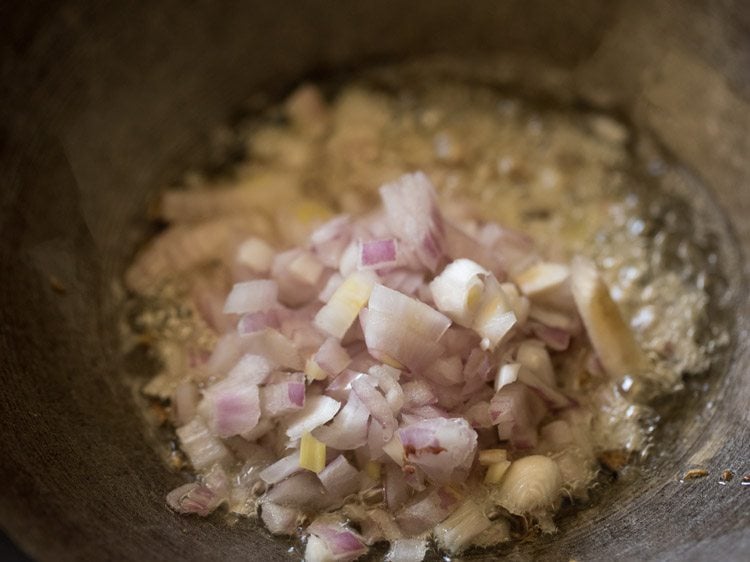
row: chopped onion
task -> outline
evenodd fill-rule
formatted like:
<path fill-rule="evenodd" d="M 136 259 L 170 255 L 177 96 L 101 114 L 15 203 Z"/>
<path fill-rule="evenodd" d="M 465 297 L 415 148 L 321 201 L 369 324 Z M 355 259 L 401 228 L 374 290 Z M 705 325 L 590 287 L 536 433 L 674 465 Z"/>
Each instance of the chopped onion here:
<path fill-rule="evenodd" d="M 324 271 L 325 267 L 311 252 L 302 252 L 291 261 L 287 267 L 287 271 L 293 275 L 297 279 L 305 284 L 315 286 L 319 282 Z"/>
<path fill-rule="evenodd" d="M 274 485 L 262 498 L 262 504 L 271 503 L 287 507 L 293 507 L 308 511 L 316 511 L 328 508 L 336 501 L 328 495 L 315 474 L 308 471 L 301 471 Z"/>
<path fill-rule="evenodd" d="M 332 398 L 325 396 L 311 396 L 306 399 L 305 407 L 300 411 L 290 416 L 287 423 L 286 435 L 291 439 L 296 439 L 301 438 L 303 434 L 309 432 L 333 418 L 339 409 L 340 403 Z"/>
<path fill-rule="evenodd" d="M 316 315 L 314 321 L 315 325 L 325 332 L 338 339 L 342 339 L 370 297 L 373 286 L 373 280 L 371 276 L 363 272 L 355 272 L 348 276 L 344 282 L 339 286 L 326 304 Z"/>
<path fill-rule="evenodd" d="M 351 393 L 345 405 L 336 415 L 330 425 L 322 425 L 313 430 L 313 434 L 316 438 L 330 447 L 339 450 L 351 450 L 363 446 L 367 440 L 368 421 L 370 413 L 368 409 L 360 400 L 355 393 Z"/>
<path fill-rule="evenodd" d="M 291 535 L 295 534 L 301 515 L 299 511 L 293 508 L 278 505 L 269 502 L 263 504 L 261 508 L 261 518 L 268 531 L 275 535 Z"/>
<path fill-rule="evenodd" d="M 386 562 L 419 562 L 423 560 L 427 552 L 428 544 L 425 539 L 396 539 L 391 544 L 390 549 L 385 558 Z"/>
<path fill-rule="evenodd" d="M 390 315 L 401 320 L 408 328 L 413 330 L 429 339 L 436 341 L 442 336 L 451 324 L 451 320 L 431 307 L 420 301 L 388 288 L 380 284 L 376 284 L 372 289 L 369 300 L 368 309 Z"/>
<path fill-rule="evenodd" d="M 477 435 L 464 418 L 439 418 L 418 422 L 399 429 L 397 433 L 404 448 L 406 461 L 424 470 L 429 479 L 438 484 L 443 484 L 453 481 L 460 481 L 469 472 L 476 449 Z"/>
<path fill-rule="evenodd" d="M 237 332 L 241 335 L 246 335 L 269 328 L 279 329 L 280 324 L 276 310 L 271 309 L 269 310 L 255 312 L 242 315 L 237 325 Z"/>
<path fill-rule="evenodd" d="M 403 393 L 406 409 L 412 409 L 426 405 L 435 404 L 437 401 L 437 397 L 433 391 L 432 387 L 428 383 L 423 380 L 416 380 L 403 384 Z"/>
<path fill-rule="evenodd" d="M 434 535 L 439 545 L 452 554 L 458 554 L 470 546 L 472 539 L 490 527 L 492 523 L 485 515 L 480 507 L 473 500 L 465 500 L 458 509 L 434 529 Z"/>
<path fill-rule="evenodd" d="M 520 363 L 508 363 L 501 366 L 497 373 L 495 380 L 494 389 L 497 391 L 510 384 L 516 381 L 518 378 L 519 373 L 522 366 Z"/>
<path fill-rule="evenodd" d="M 378 269 L 395 265 L 398 259 L 398 249 L 397 240 L 392 239 L 387 239 L 364 241 L 359 241 L 359 246 L 358 269 Z"/>
<path fill-rule="evenodd" d="M 269 384 L 260 389 L 260 396 L 261 410 L 264 416 L 271 417 L 276 417 L 285 415 L 299 410 L 304 407 L 305 401 L 305 385 L 304 380 L 300 373 L 286 381 Z"/>
<path fill-rule="evenodd" d="M 259 475 L 262 480 L 268 484 L 275 484 L 297 472 L 301 469 L 300 464 L 300 451 L 295 451 L 272 464 L 261 471 Z"/>
<path fill-rule="evenodd" d="M 227 298 L 223 309 L 225 313 L 243 314 L 267 310 L 275 306 L 278 298 L 278 286 L 276 282 L 272 280 L 259 279 L 235 284 L 232 289 Z"/>
<path fill-rule="evenodd" d="M 307 529 L 309 536 L 305 552 L 305 562 L 352 561 L 367 553 L 368 549 L 361 536 L 342 523 L 320 518 L 312 523 Z"/>
<path fill-rule="evenodd" d="M 257 355 L 248 353 L 244 355 L 228 373 L 227 378 L 241 380 L 246 384 L 253 385 L 258 385 L 264 383 L 274 369 L 275 365 L 262 355 Z"/>
<path fill-rule="evenodd" d="M 351 359 L 347 352 L 335 338 L 328 338 L 321 346 L 315 355 L 314 360 L 319 367 L 328 374 L 334 376 L 342 372 L 351 363 Z"/>
<path fill-rule="evenodd" d="M 484 286 L 483 279 L 490 273 L 478 264 L 468 259 L 457 259 L 448 265 L 430 284 L 430 289 L 437 308 L 457 323 L 466 327 L 471 327 L 478 307 L 480 303 Z"/>
<path fill-rule="evenodd" d="M 441 385 L 448 385 L 457 384 L 463 381 L 463 367 L 460 356 L 451 356 L 437 359 L 429 368 L 425 370 L 423 374 L 431 380 Z"/>
<path fill-rule="evenodd" d="M 436 195 L 431 182 L 422 172 L 402 176 L 394 182 L 384 185 L 379 189 L 389 229 L 403 242 L 413 247 L 419 260 L 431 271 L 435 272 L 442 257 L 444 230 L 443 220 L 436 203 Z"/>
<path fill-rule="evenodd" d="M 409 504 L 400 510 L 396 516 L 396 521 L 405 534 L 412 536 L 417 535 L 433 527 L 445 519 L 458 507 L 460 499 L 456 493 L 448 488 L 429 489 L 419 495 Z"/>
<path fill-rule="evenodd" d="M 207 421 L 212 433 L 223 438 L 241 434 L 251 431 L 257 424 L 260 418 L 260 399 L 257 385 L 247 383 L 244 377 L 230 377 L 204 390 L 204 397 L 198 408 L 200 412 Z"/>
<path fill-rule="evenodd" d="M 537 426 L 546 414 L 546 407 L 540 398 L 525 385 L 517 381 L 501 388 L 492 399 L 490 407 L 490 415 L 494 423 L 498 425 L 498 435 L 501 440 L 510 440 L 512 445 L 517 448 L 532 448 L 537 442 Z"/>
<path fill-rule="evenodd" d="M 229 452 L 220 440 L 211 433 L 202 419 L 196 417 L 189 423 L 176 430 L 177 435 L 179 439 L 181 448 L 187 455 L 196 470 L 203 470 L 211 466 L 216 463 L 221 462 L 229 457 Z"/>
<path fill-rule="evenodd" d="M 580 314 L 594 349 L 609 376 L 618 376 L 638 374 L 643 372 L 649 362 L 634 337 L 628 325 L 623 318 L 617 304 L 612 300 L 607 287 L 592 264 L 583 260 L 579 260 L 573 263 L 571 282 L 572 291 Z"/>
<path fill-rule="evenodd" d="M 264 274 L 270 271 L 274 255 L 274 250 L 268 243 L 261 239 L 256 237 L 250 237 L 240 244 L 237 250 L 235 260 L 237 264 L 250 268 L 254 273 Z"/>
<path fill-rule="evenodd" d="M 533 297 L 537 295 L 552 291 L 561 287 L 568 279 L 570 275 L 570 269 L 565 265 L 547 262 L 540 262 L 532 266 L 515 276 L 514 280 L 524 294 Z"/>
<path fill-rule="evenodd" d="M 493 350 L 513 328 L 518 321 L 507 296 L 497 281 L 493 276 L 488 276 L 485 282 L 481 300 L 473 325 L 474 330 L 482 337 L 481 348 Z"/>
<path fill-rule="evenodd" d="M 189 422 L 195 416 L 200 396 L 197 387 L 190 381 L 183 381 L 177 385 L 171 399 L 174 419 L 176 425 L 181 426 Z"/>
<path fill-rule="evenodd" d="M 521 343 L 516 352 L 516 361 L 537 375 L 542 381 L 548 385 L 556 385 L 554 370 L 550 356 L 542 342 L 532 340 L 528 340 Z"/>
<path fill-rule="evenodd" d="M 386 464 L 385 479 L 385 497 L 388 508 L 393 512 L 402 507 L 409 497 L 409 489 L 406 483 L 401 467 L 392 463 Z"/>
<path fill-rule="evenodd" d="M 206 486 L 198 483 L 191 483 L 178 487 L 167 495 L 167 504 L 174 510 L 182 514 L 196 514 L 202 516 L 207 516 L 217 508 L 223 501 L 221 497 Z"/>
<path fill-rule="evenodd" d="M 367 408 L 374 419 L 380 424 L 383 429 L 383 443 L 389 441 L 397 424 L 392 411 L 384 396 L 376 390 L 374 386 L 367 377 L 361 377 L 356 379 L 352 383 L 352 390 Z"/>
<path fill-rule="evenodd" d="M 346 459 L 343 455 L 339 455 L 336 459 L 327 465 L 323 470 L 318 473 L 318 477 L 326 490 L 331 494 L 345 497 L 358 491 L 360 474 Z"/>

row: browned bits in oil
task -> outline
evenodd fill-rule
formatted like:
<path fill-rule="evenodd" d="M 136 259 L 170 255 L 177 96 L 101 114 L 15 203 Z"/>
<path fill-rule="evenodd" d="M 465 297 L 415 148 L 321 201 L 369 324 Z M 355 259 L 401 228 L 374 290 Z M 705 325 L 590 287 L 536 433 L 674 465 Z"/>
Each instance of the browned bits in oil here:
<path fill-rule="evenodd" d="M 169 415 L 167 410 L 165 406 L 159 402 L 154 400 L 150 403 L 149 407 L 149 411 L 152 418 L 155 424 L 159 426 L 166 424 L 169 419 Z"/>
<path fill-rule="evenodd" d="M 599 455 L 598 459 L 601 464 L 610 471 L 617 472 L 621 470 L 629 461 L 630 455 L 626 450 L 611 450 L 610 451 L 606 451 Z"/>
<path fill-rule="evenodd" d="M 692 480 L 702 478 L 708 476 L 709 472 L 704 469 L 690 469 L 683 475 L 683 480 Z"/>
<path fill-rule="evenodd" d="M 67 288 L 59 278 L 54 275 L 49 275 L 48 280 L 51 288 L 58 294 L 62 295 L 67 293 Z"/>
<path fill-rule="evenodd" d="M 733 479 L 734 475 L 734 474 L 731 470 L 727 469 L 726 469 L 722 471 L 720 478 L 719 483 L 723 485 L 727 483 Z"/>
<path fill-rule="evenodd" d="M 169 453 L 168 459 L 168 463 L 169 467 L 173 470 L 178 471 L 183 469 L 185 465 L 185 460 L 182 454 L 178 450 L 174 450 Z"/>

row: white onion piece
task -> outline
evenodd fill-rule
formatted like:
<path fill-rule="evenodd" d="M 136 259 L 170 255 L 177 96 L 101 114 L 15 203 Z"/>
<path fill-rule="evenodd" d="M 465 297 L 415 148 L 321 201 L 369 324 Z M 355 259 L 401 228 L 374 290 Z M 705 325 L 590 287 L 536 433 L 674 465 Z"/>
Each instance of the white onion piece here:
<path fill-rule="evenodd" d="M 442 521 L 447 517 L 458 507 L 460 499 L 456 493 L 448 488 L 438 488 L 423 492 L 396 514 L 396 521 L 407 536 L 414 536 L 426 531 Z"/>
<path fill-rule="evenodd" d="M 412 246 L 421 262 L 431 271 L 436 271 L 443 254 L 444 225 L 442 216 L 437 206 L 434 188 L 429 179 L 421 172 L 402 176 L 393 182 L 380 186 L 380 193 L 389 229 L 403 242 Z"/>
<path fill-rule="evenodd" d="M 393 512 L 402 507 L 409 497 L 409 489 L 406 483 L 401 467 L 390 462 L 385 465 L 385 481 L 384 488 L 386 503 L 390 511 Z"/>
<path fill-rule="evenodd" d="M 318 299 L 320 302 L 327 303 L 336 291 L 341 285 L 345 279 L 337 272 L 336 272 L 329 276 L 323 288 L 318 295 Z"/>
<path fill-rule="evenodd" d="M 442 357 L 438 359 L 428 368 L 423 372 L 424 376 L 441 385 L 448 385 L 457 384 L 463 382 L 463 365 L 459 356 L 451 356 L 449 357 Z"/>
<path fill-rule="evenodd" d="M 555 351 L 566 351 L 570 345 L 571 337 L 571 333 L 565 330 L 548 326 L 537 322 L 530 322 L 528 325 L 535 337 L 542 341 L 546 346 Z"/>
<path fill-rule="evenodd" d="M 542 306 L 535 303 L 530 306 L 529 313 L 529 319 L 549 327 L 565 331 L 573 335 L 579 334 L 581 328 L 581 323 L 579 318 L 573 313 L 564 312 L 554 309 Z"/>
<path fill-rule="evenodd" d="M 475 314 L 480 303 L 484 284 L 482 279 L 490 273 L 478 264 L 468 259 L 457 259 L 448 265 L 429 285 L 436 307 L 458 324 L 467 327 L 471 327 Z"/>
<path fill-rule="evenodd" d="M 501 518 L 493 522 L 492 525 L 473 539 L 472 544 L 478 547 L 486 548 L 495 546 L 508 541 L 511 539 L 510 523 L 506 519 Z"/>
<path fill-rule="evenodd" d="M 357 241 L 351 241 L 343 251 L 338 267 L 338 271 L 343 277 L 347 277 L 358 270 L 359 248 Z"/>
<path fill-rule="evenodd" d="M 474 404 L 464 411 L 462 415 L 470 423 L 473 428 L 488 428 L 494 426 L 490 413 L 490 403 L 487 401 L 481 401 Z"/>
<path fill-rule="evenodd" d="M 303 283 L 315 286 L 319 282 L 324 271 L 325 267 L 311 252 L 301 252 L 291 261 L 287 267 L 287 271 L 293 275 L 297 279 Z"/>
<path fill-rule="evenodd" d="M 274 423 L 269 419 L 261 417 L 258 423 L 253 429 L 248 432 L 241 434 L 242 438 L 249 442 L 255 441 L 259 439 L 271 431 L 274 427 Z"/>
<path fill-rule="evenodd" d="M 404 404 L 404 393 L 401 385 L 399 384 L 400 370 L 394 368 L 387 365 L 374 365 L 368 369 L 368 372 L 375 380 L 384 393 L 387 403 L 395 417 L 399 414 Z"/>
<path fill-rule="evenodd" d="M 559 288 L 566 283 L 570 275 L 570 270 L 566 265 L 548 262 L 541 262 L 531 266 L 515 276 L 514 281 L 524 294 L 533 297 Z"/>
<path fill-rule="evenodd" d="M 230 456 L 229 452 L 220 440 L 211 433 L 201 418 L 197 417 L 190 422 L 182 427 L 177 429 L 176 433 L 179 439 L 181 449 L 185 452 L 194 468 L 199 471 L 208 468 L 214 464 L 225 460 Z"/>
<path fill-rule="evenodd" d="M 258 386 L 254 384 L 250 384 L 242 377 L 230 377 L 203 390 L 204 397 L 197 409 L 207 421 L 208 426 L 215 435 L 225 438 L 251 431 L 257 424 L 260 418 L 260 400 Z"/>
<path fill-rule="evenodd" d="M 491 272 L 498 278 L 505 278 L 505 271 L 503 262 L 493 251 L 491 247 L 485 244 L 470 234 L 462 227 L 449 221 L 445 221 L 445 252 L 452 259 L 469 259 Z"/>
<path fill-rule="evenodd" d="M 358 491 L 360 483 L 360 474 L 346 459 L 343 455 L 339 455 L 336 459 L 327 465 L 317 476 L 329 494 L 337 495 L 343 498 Z"/>
<path fill-rule="evenodd" d="M 315 474 L 309 471 L 301 471 L 274 485 L 261 499 L 262 505 L 268 502 L 287 507 L 294 507 L 308 511 L 318 511 L 329 507 L 336 501 L 328 495 Z"/>
<path fill-rule="evenodd" d="M 301 469 L 299 465 L 300 455 L 299 449 L 275 462 L 261 471 L 259 475 L 262 480 L 268 484 L 275 484 L 281 481 L 295 473 L 299 472 Z"/>
<path fill-rule="evenodd" d="M 347 215 L 340 215 L 330 220 L 322 225 L 312 232 L 309 239 L 314 251 L 318 258 L 326 267 L 333 268 L 338 268 L 342 253 L 349 243 L 351 238 L 351 218 Z"/>
<path fill-rule="evenodd" d="M 513 446 L 520 449 L 530 448 L 536 445 L 538 436 L 536 427 L 546 414 L 547 410 L 543 402 L 536 393 L 520 382 L 515 382 L 500 388 L 492 399 L 490 405 L 490 415 L 493 421 L 498 427 L 498 435 L 500 440 L 506 440 L 510 439 Z"/>
<path fill-rule="evenodd" d="M 206 516 L 213 512 L 223 501 L 221 497 L 206 486 L 195 482 L 181 486 L 170 492 L 167 496 L 166 500 L 169 507 L 181 514 L 196 514 L 202 516 Z"/>
<path fill-rule="evenodd" d="M 269 384 L 260 389 L 260 401 L 262 414 L 266 417 L 276 417 L 285 415 L 299 410 L 304 407 L 305 401 L 305 387 L 304 378 L 300 373 L 286 381 L 277 383 Z"/>
<path fill-rule="evenodd" d="M 269 502 L 263 504 L 261 508 L 261 518 L 266 528 L 274 535 L 291 535 L 295 534 L 301 515 L 299 511 L 293 508 L 278 505 Z"/>
<path fill-rule="evenodd" d="M 517 319 L 507 295 L 493 276 L 488 276 L 485 281 L 481 302 L 473 322 L 473 329 L 482 337 L 481 348 L 493 350 L 508 334 L 516 325 Z"/>
<path fill-rule="evenodd" d="M 267 310 L 276 306 L 278 295 L 278 285 L 274 280 L 259 279 L 250 281 L 238 283 L 233 286 L 225 302 L 223 310 L 226 313 L 240 314 L 249 313 Z"/>
<path fill-rule="evenodd" d="M 208 262 L 223 254 L 234 241 L 247 234 L 247 227 L 245 221 L 219 219 L 188 227 L 174 225 L 156 237 L 149 245 L 139 252 L 135 260 L 125 273 L 125 283 L 128 288 L 139 293 L 146 293 L 157 288 L 159 284 L 167 278 L 186 272 L 195 267 Z"/>
<path fill-rule="evenodd" d="M 305 552 L 305 562 L 352 561 L 367 553 L 368 549 L 361 536 L 342 523 L 325 518 L 319 518 L 310 525 L 306 530 L 310 535 Z"/>
<path fill-rule="evenodd" d="M 506 473 L 494 498 L 497 503 L 512 513 L 518 515 L 522 515 L 550 509 L 558 503 L 562 490 L 562 478 L 557 464 L 550 458 L 539 455 L 532 455 L 514 461 Z"/>
<path fill-rule="evenodd" d="M 551 409 L 561 409 L 577 405 L 576 402 L 571 399 L 555 388 L 544 381 L 533 372 L 523 367 L 519 370 L 518 381 L 535 390 L 542 398 Z"/>
<path fill-rule="evenodd" d="M 395 265 L 398 260 L 398 244 L 394 238 L 377 240 L 359 241 L 358 269 L 378 269 Z"/>
<path fill-rule="evenodd" d="M 263 356 L 271 363 L 280 367 L 297 371 L 302 371 L 304 367 L 304 363 L 297 348 L 291 340 L 276 330 L 271 328 L 240 337 L 238 344 L 243 352 Z"/>
<path fill-rule="evenodd" d="M 374 419 L 380 424 L 383 429 L 383 443 L 389 441 L 397 424 L 394 414 L 384 396 L 376 390 L 369 377 L 362 377 L 355 379 L 352 383 L 352 390 L 367 408 Z"/>
<path fill-rule="evenodd" d="M 247 384 L 258 385 L 264 383 L 274 369 L 276 365 L 270 362 L 265 356 L 247 353 L 243 356 L 231 370 L 228 374 L 226 378 L 235 379 L 241 379 Z"/>
<path fill-rule="evenodd" d="M 432 387 L 428 383 L 423 380 L 415 380 L 406 383 L 402 386 L 405 405 L 406 409 L 413 409 L 421 406 L 435 404 L 437 401 L 437 397 L 433 391 Z"/>
<path fill-rule="evenodd" d="M 368 310 L 363 327 L 365 340 L 370 354 L 384 362 L 392 363 L 395 361 L 407 367 L 413 372 L 418 372 L 430 365 L 444 352 L 442 346 L 419 332 L 415 331 L 413 326 L 408 325 L 404 318 L 377 310 Z"/>
<path fill-rule="evenodd" d="M 373 285 L 368 304 L 369 311 L 377 311 L 398 318 L 406 327 L 431 340 L 438 341 L 451 324 L 451 320 L 440 312 L 420 301 L 388 288 L 380 284 Z"/>
<path fill-rule="evenodd" d="M 379 529 L 381 534 L 384 539 L 390 542 L 402 539 L 403 534 L 395 522 L 391 514 L 382 509 L 374 509 L 367 511 L 367 515 Z"/>
<path fill-rule="evenodd" d="M 385 558 L 386 562 L 419 562 L 423 560 L 427 552 L 428 544 L 426 539 L 397 539 L 392 542 L 389 550 Z"/>
<path fill-rule="evenodd" d="M 188 380 L 180 383 L 176 386 L 171 398 L 172 411 L 174 418 L 174 422 L 176 426 L 181 426 L 189 422 L 195 416 L 200 396 L 197 388 L 194 383 Z"/>
<path fill-rule="evenodd" d="M 465 419 L 461 418 L 444 419 L 440 418 L 421 421 L 401 428 L 397 431 L 398 437 L 404 448 L 406 461 L 422 469 L 431 481 L 442 485 L 452 481 L 458 481 L 466 475 L 471 467 L 477 444 L 477 435 Z"/>
<path fill-rule="evenodd" d="M 241 335 L 246 335 L 269 328 L 278 329 L 280 326 L 278 315 L 276 310 L 270 309 L 271 310 L 259 311 L 242 315 L 237 324 L 237 332 Z"/>
<path fill-rule="evenodd" d="M 370 297 L 374 282 L 372 275 L 365 272 L 356 272 L 348 276 L 345 280 L 336 290 L 329 300 L 315 316 L 314 322 L 317 327 L 334 337 L 340 339 L 344 336 Z"/>
<path fill-rule="evenodd" d="M 256 237 L 251 237 L 242 242 L 236 251 L 235 260 L 237 264 L 250 268 L 254 272 L 261 274 L 268 273 L 270 270 L 274 255 L 274 250 L 268 243 L 261 239 Z"/>
<path fill-rule="evenodd" d="M 347 352 L 335 338 L 328 338 L 320 347 L 313 359 L 321 369 L 330 375 L 336 376 L 343 371 L 351 363 L 351 359 Z"/>
<path fill-rule="evenodd" d="M 518 377 L 521 367 L 521 363 L 509 363 L 501 366 L 498 370 L 495 380 L 494 389 L 497 391 L 506 386 L 516 381 Z"/>
<path fill-rule="evenodd" d="M 473 500 L 465 500 L 458 509 L 434 529 L 434 535 L 437 543 L 451 554 L 458 554 L 470 546 L 475 537 L 489 528 L 492 523 L 486 516 L 481 508 Z"/>
<path fill-rule="evenodd" d="M 293 265 L 299 258 L 307 253 L 304 249 L 295 248 L 276 255 L 272 264 L 271 275 L 278 285 L 279 293 L 279 301 L 288 306 L 293 307 L 301 306 L 314 299 L 323 287 L 323 280 L 319 283 L 310 283 L 305 279 L 301 279 L 294 269 Z"/>
<path fill-rule="evenodd" d="M 602 280 L 593 264 L 584 260 L 580 259 L 574 262 L 572 267 L 571 286 L 575 301 L 590 340 L 595 351 L 606 371 L 611 376 L 622 376 L 628 374 L 642 374 L 647 367 L 648 361 L 624 319 L 617 305 L 613 300 L 606 285 Z"/>
<path fill-rule="evenodd" d="M 355 393 L 351 393 L 345 405 L 336 415 L 330 425 L 322 425 L 316 428 L 312 433 L 314 437 L 328 446 L 338 450 L 351 450 L 362 446 L 367 442 L 368 422 L 370 414 L 368 409 L 360 400 Z"/>
<path fill-rule="evenodd" d="M 332 419 L 339 409 L 340 403 L 332 398 L 325 396 L 311 396 L 306 399 L 305 407 L 300 411 L 290 416 L 287 423 L 286 435 L 291 439 L 297 439 L 301 438 L 303 434 L 311 431 Z"/>
<path fill-rule="evenodd" d="M 518 347 L 516 353 L 516 361 L 534 373 L 545 383 L 552 386 L 556 385 L 554 370 L 550 356 L 542 342 L 533 340 L 528 340 L 521 343 Z"/>

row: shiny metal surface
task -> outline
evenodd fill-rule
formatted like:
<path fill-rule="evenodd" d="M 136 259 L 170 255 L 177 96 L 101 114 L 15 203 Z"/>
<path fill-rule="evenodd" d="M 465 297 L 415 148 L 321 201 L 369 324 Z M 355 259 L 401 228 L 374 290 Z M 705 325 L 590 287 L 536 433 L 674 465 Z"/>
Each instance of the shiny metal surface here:
<path fill-rule="evenodd" d="M 743 259 L 750 246 L 750 8 L 740 0 L 671 2 L 523 1 L 345 2 L 182 2 L 168 0 L 150 3 L 38 2 L 4 4 L 0 11 L 2 54 L 0 70 L 0 358 L 0 444 L 0 526 L 32 557 L 42 560 L 286 560 L 287 544 L 271 539 L 244 521 L 230 527 L 217 517 L 206 520 L 176 517 L 165 505 L 164 493 L 178 482 L 152 450 L 130 390 L 119 375 L 115 299 L 110 288 L 144 232 L 143 212 L 149 191 L 176 177 L 187 162 L 205 157 L 206 135 L 255 92 L 279 95 L 303 77 L 332 70 L 438 52 L 486 58 L 490 74 L 496 56 L 511 52 L 547 61 L 559 69 L 559 77 L 592 102 L 628 114 L 637 126 L 647 129 L 709 186 L 712 193 L 690 195 L 719 224 L 724 263 L 737 294 L 733 294 L 734 346 L 726 366 L 698 398 L 686 401 L 664 428 L 659 453 L 647 464 L 642 481 L 612 486 L 598 504 L 563 522 L 561 534 L 513 549 L 509 556 L 520 559 L 745 560 L 750 558 L 750 488 L 740 486 L 740 476 L 750 471 L 750 424 L 749 271 Z M 709 469 L 709 478 L 684 484 L 678 480 L 685 468 L 697 463 Z M 719 486 L 718 474 L 727 467 L 738 473 L 731 485 Z M 531 65 L 512 79 L 534 86 Z M 66 286 L 63 294 L 54 289 L 50 275 Z"/>

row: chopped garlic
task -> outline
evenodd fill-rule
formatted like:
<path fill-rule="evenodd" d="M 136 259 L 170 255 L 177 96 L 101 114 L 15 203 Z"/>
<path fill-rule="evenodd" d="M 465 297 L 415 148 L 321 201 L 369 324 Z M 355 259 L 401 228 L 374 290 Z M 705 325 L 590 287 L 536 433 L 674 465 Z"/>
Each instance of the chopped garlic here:
<path fill-rule="evenodd" d="M 313 437 L 310 433 L 306 432 L 302 436 L 300 444 L 300 456 L 299 467 L 318 473 L 325 468 L 326 452 L 326 445 Z"/>

